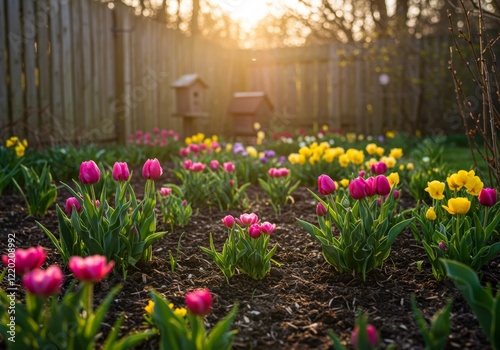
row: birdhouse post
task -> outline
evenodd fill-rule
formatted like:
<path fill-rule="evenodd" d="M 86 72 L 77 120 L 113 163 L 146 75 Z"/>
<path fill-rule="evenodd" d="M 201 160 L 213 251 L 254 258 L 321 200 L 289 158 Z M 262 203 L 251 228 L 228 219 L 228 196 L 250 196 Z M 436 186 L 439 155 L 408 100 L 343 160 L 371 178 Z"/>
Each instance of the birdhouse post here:
<path fill-rule="evenodd" d="M 233 98 L 230 104 L 228 112 L 231 115 L 233 124 L 233 128 L 232 132 L 234 136 L 251 136 L 255 135 L 254 124 L 257 121 L 263 129 L 267 128 L 272 117 L 273 107 L 265 92 L 259 91 L 253 92 L 238 92 L 234 93 Z"/>
<path fill-rule="evenodd" d="M 189 136 L 196 133 L 196 120 L 209 118 L 209 113 L 207 112 L 205 94 L 208 85 L 196 74 L 188 74 L 182 76 L 172 84 L 176 94 L 176 111 L 172 116 L 182 118 L 183 122 L 182 124 L 184 136 Z"/>

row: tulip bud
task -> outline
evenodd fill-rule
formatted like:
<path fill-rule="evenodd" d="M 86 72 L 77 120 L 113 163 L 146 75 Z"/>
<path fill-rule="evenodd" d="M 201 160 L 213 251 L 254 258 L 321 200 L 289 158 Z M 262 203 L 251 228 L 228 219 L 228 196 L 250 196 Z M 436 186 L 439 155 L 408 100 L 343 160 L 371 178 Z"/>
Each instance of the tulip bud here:
<path fill-rule="evenodd" d="M 372 325 L 367 323 L 366 328 L 367 340 L 370 345 L 374 347 L 378 346 L 378 336 L 376 328 Z M 359 330 L 358 326 L 356 326 L 353 331 L 352 336 L 352 344 L 355 349 L 357 349 L 358 336 Z"/>
<path fill-rule="evenodd" d="M 17 249 L 14 251 L 14 255 L 13 259 L 15 263 L 15 273 L 20 276 L 39 268 L 42 266 L 46 259 L 46 254 L 42 247 L 38 246 L 25 249 Z M 3 263 L 7 266 L 9 265 L 9 256 L 3 254 L 2 259 Z"/>
<path fill-rule="evenodd" d="M 112 176 L 115 181 L 127 181 L 130 175 L 130 174 L 127 163 L 125 162 L 115 162 L 112 171 Z"/>
<path fill-rule="evenodd" d="M 229 180 L 229 186 L 232 187 L 234 186 L 234 180 L 230 179 L 232 180 Z"/>
<path fill-rule="evenodd" d="M 69 197 L 66 201 L 65 206 L 65 210 L 69 216 L 70 214 L 71 216 L 73 209 L 76 209 L 77 212 L 81 212 L 82 210 L 81 204 L 80 203 L 77 198 L 73 197 Z"/>
<path fill-rule="evenodd" d="M 203 316 L 207 315 L 210 311 L 212 306 L 212 298 L 210 292 L 206 289 L 202 290 L 197 290 L 186 294 L 185 301 L 186 307 L 189 312 L 194 315 Z"/>
<path fill-rule="evenodd" d="M 257 224 L 253 224 L 248 228 L 248 232 L 250 236 L 250 237 L 256 239 L 260 237 L 262 233 L 260 225 L 256 223 Z"/>
<path fill-rule="evenodd" d="M 426 215 L 426 217 L 427 219 L 432 221 L 436 220 L 437 216 L 433 207 L 431 207 L 427 210 Z"/>
<path fill-rule="evenodd" d="M 60 289 L 63 278 L 62 272 L 58 266 L 52 265 L 46 270 L 36 269 L 30 272 L 23 277 L 22 283 L 25 288 L 29 293 L 42 297 L 47 297 L 58 293 Z"/>
<path fill-rule="evenodd" d="M 234 216 L 228 215 L 222 219 L 223 225 L 230 229 L 234 226 L 235 222 Z"/>
<path fill-rule="evenodd" d="M 358 176 L 363 177 L 366 175 L 366 171 L 362 170 L 361 169 L 358 173 Z"/>
<path fill-rule="evenodd" d="M 159 162 L 158 159 L 154 158 L 156 159 L 148 159 L 145 163 L 142 170 L 142 174 L 144 178 L 152 180 L 156 180 L 161 176 L 163 172 Z"/>
<path fill-rule="evenodd" d="M 181 204 L 184 208 L 185 207 L 187 206 L 187 200 L 184 199 Z"/>
<path fill-rule="evenodd" d="M 100 170 L 96 163 L 92 160 L 88 161 L 85 161 L 81 163 L 79 174 L 80 181 L 84 184 L 92 184 L 97 183 L 100 179 Z"/>
<path fill-rule="evenodd" d="M 98 282 L 104 278 L 111 271 L 114 266 L 114 262 L 112 261 L 107 264 L 106 257 L 99 255 L 94 255 L 83 258 L 79 256 L 74 256 L 70 257 L 68 265 L 73 274 L 79 281 L 92 282 Z"/>
<path fill-rule="evenodd" d="M 447 246 L 445 242 L 444 241 L 440 241 L 442 242 L 439 242 L 438 246 L 441 251 L 445 251 L 447 250 Z"/>
<path fill-rule="evenodd" d="M 264 222 L 260 225 L 260 229 L 263 234 L 272 234 L 274 231 L 276 227 L 276 224 L 272 224 L 266 221 L 267 222 Z"/>
<path fill-rule="evenodd" d="M 351 197 L 358 200 L 364 198 L 368 195 L 367 186 L 368 188 L 367 182 L 362 177 L 358 177 L 350 182 L 349 186 L 349 190 Z"/>
<path fill-rule="evenodd" d="M 493 188 L 483 188 L 480 193 L 478 199 L 478 200 L 481 205 L 490 207 L 495 205 L 497 201 L 497 193 L 495 189 Z"/>
<path fill-rule="evenodd" d="M 325 216 L 327 214 L 327 210 L 323 203 L 321 202 L 319 202 L 316 207 L 316 214 L 319 216 Z"/>
<path fill-rule="evenodd" d="M 323 174 L 318 177 L 318 189 L 319 193 L 323 195 L 327 195 L 332 193 L 335 191 L 336 187 L 334 182 L 328 175 L 324 174 Z"/>
<path fill-rule="evenodd" d="M 376 191 L 376 193 L 380 195 L 385 196 L 389 194 L 391 190 L 391 186 L 387 178 L 383 175 L 379 175 L 375 177 Z"/>

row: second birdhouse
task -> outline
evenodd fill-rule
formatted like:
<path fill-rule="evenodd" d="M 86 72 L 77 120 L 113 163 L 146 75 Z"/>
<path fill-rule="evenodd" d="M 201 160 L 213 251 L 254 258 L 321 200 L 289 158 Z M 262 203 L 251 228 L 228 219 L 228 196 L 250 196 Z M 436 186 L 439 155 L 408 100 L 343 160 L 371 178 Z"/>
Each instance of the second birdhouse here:
<path fill-rule="evenodd" d="M 175 88 L 176 94 L 176 103 L 177 109 L 173 116 L 186 117 L 208 117 L 208 114 L 205 102 L 205 92 L 208 86 L 197 74 L 188 74 L 182 76 L 171 85 Z"/>

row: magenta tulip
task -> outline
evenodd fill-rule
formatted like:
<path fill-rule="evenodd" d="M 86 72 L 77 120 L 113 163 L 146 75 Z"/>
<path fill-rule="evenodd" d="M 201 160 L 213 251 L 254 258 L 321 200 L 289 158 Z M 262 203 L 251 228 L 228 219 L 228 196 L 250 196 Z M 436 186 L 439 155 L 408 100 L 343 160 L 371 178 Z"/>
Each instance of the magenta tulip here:
<path fill-rule="evenodd" d="M 278 170 L 277 168 L 278 177 L 285 177 L 289 175 L 290 171 L 288 168 L 279 168 Z"/>
<path fill-rule="evenodd" d="M 46 270 L 36 269 L 30 272 L 23 277 L 22 283 L 25 288 L 29 293 L 42 297 L 47 297 L 51 295 L 57 294 L 60 290 L 63 279 L 63 275 L 61 270 L 57 265 L 52 265 Z"/>
<path fill-rule="evenodd" d="M 201 290 L 197 290 L 186 294 L 185 301 L 186 307 L 189 312 L 194 315 L 203 316 L 207 315 L 211 311 L 212 305 L 212 297 L 210 293 L 206 288 Z"/>
<path fill-rule="evenodd" d="M 148 159 L 145 163 L 142 170 L 142 174 L 144 178 L 152 180 L 156 180 L 162 175 L 163 171 L 157 158 L 153 159 Z"/>
<path fill-rule="evenodd" d="M 161 196 L 167 197 L 168 196 L 172 193 L 172 188 L 164 187 L 162 187 L 159 191 Z"/>
<path fill-rule="evenodd" d="M 245 213 L 241 215 L 240 216 L 239 220 L 238 218 L 235 219 L 240 225 L 245 226 L 250 226 L 254 224 L 258 223 L 259 219 L 257 215 L 255 213 L 251 213 L 249 214 Z"/>
<path fill-rule="evenodd" d="M 349 190 L 351 197 L 358 200 L 364 198 L 368 195 L 367 186 L 368 188 L 367 182 L 362 177 L 358 177 L 350 182 L 349 186 Z"/>
<path fill-rule="evenodd" d="M 439 249 L 442 251 L 446 251 L 448 247 L 447 246 L 445 242 L 444 241 L 440 241 L 438 245 Z"/>
<path fill-rule="evenodd" d="M 389 194 L 391 190 L 391 187 L 389 182 L 387 178 L 383 175 L 379 175 L 377 176 L 376 176 L 374 181 L 376 190 L 376 194 L 380 195 L 385 196 Z"/>
<path fill-rule="evenodd" d="M 372 325 L 367 323 L 366 328 L 367 340 L 370 345 L 374 347 L 378 346 L 378 334 L 376 328 Z M 357 349 L 357 345 L 359 329 L 356 325 L 352 333 L 352 344 L 355 349 Z"/>
<path fill-rule="evenodd" d="M 92 160 L 88 161 L 85 161 L 81 163 L 79 174 L 80 181 L 84 184 L 93 184 L 97 183 L 100 179 L 100 170 L 96 163 Z"/>
<path fill-rule="evenodd" d="M 16 249 L 10 259 L 8 255 L 3 255 L 2 258 L 3 263 L 7 266 L 9 266 L 9 263 L 13 264 L 17 275 L 22 276 L 29 272 L 41 267 L 45 261 L 47 256 L 45 252 L 42 247 L 38 246 L 25 249 Z M 12 261 L 8 260 L 12 259 Z"/>
<path fill-rule="evenodd" d="M 127 163 L 125 162 L 115 162 L 112 171 L 112 176 L 115 181 L 120 181 L 118 182 L 127 181 L 130 175 L 129 169 Z"/>
<path fill-rule="evenodd" d="M 189 170 L 192 164 L 193 164 L 192 160 L 188 159 L 184 161 L 183 164 L 183 168 L 187 170 Z"/>
<path fill-rule="evenodd" d="M 373 196 L 377 194 L 377 186 L 376 181 L 374 177 L 370 177 L 365 180 L 366 186 L 366 192 L 367 196 Z"/>
<path fill-rule="evenodd" d="M 379 175 L 384 174 L 387 170 L 388 169 L 386 163 L 382 162 L 378 162 L 371 165 L 371 169 L 372 173 Z"/>
<path fill-rule="evenodd" d="M 225 172 L 230 173 L 234 172 L 235 170 L 235 165 L 231 162 L 224 162 L 223 164 L 223 168 Z"/>
<path fill-rule="evenodd" d="M 328 175 L 324 174 L 323 174 L 318 177 L 317 183 L 318 181 L 318 189 L 319 193 L 323 195 L 327 195 L 333 193 L 336 189 L 336 187 L 334 182 Z"/>
<path fill-rule="evenodd" d="M 366 171 L 362 170 L 361 169 L 358 173 L 358 176 L 363 177 L 366 175 Z"/>
<path fill-rule="evenodd" d="M 267 222 L 263 222 L 260 226 L 260 229 L 263 234 L 268 234 L 268 235 L 273 233 L 276 228 L 276 224 L 272 224 L 272 223 L 265 221 Z"/>
<path fill-rule="evenodd" d="M 231 215 L 227 215 L 222 219 L 223 225 L 230 229 L 234 226 L 235 222 L 235 220 L 233 216 Z"/>
<path fill-rule="evenodd" d="M 189 149 L 187 148 L 181 148 L 180 152 L 180 156 L 183 157 L 184 157 L 188 156 L 189 152 Z"/>
<path fill-rule="evenodd" d="M 73 197 L 69 197 L 66 201 L 65 206 L 65 210 L 69 216 L 70 214 L 71 216 L 73 209 L 76 209 L 77 212 L 81 212 L 82 211 L 82 207 L 80 203 L 77 198 Z"/>
<path fill-rule="evenodd" d="M 248 228 L 248 232 L 251 238 L 257 239 L 258 238 L 261 236 L 262 232 L 260 225 L 256 223 L 257 224 L 253 224 Z"/>
<path fill-rule="evenodd" d="M 108 263 L 106 261 L 106 257 L 99 255 L 94 255 L 83 258 L 79 256 L 74 256 L 70 257 L 68 265 L 73 274 L 79 281 L 90 282 L 98 282 L 104 278 L 112 270 L 114 266 L 114 262 L 112 261 Z"/>
<path fill-rule="evenodd" d="M 493 188 L 483 188 L 480 193 L 478 197 L 478 200 L 481 205 L 485 206 L 490 207 L 495 205 L 497 201 L 497 191 Z"/>
<path fill-rule="evenodd" d="M 323 203 L 321 202 L 319 202 L 316 207 L 316 214 L 319 216 L 325 216 L 327 214 L 327 210 Z"/>
<path fill-rule="evenodd" d="M 219 162 L 217 160 L 213 160 L 209 162 L 210 169 L 214 170 L 218 170 L 219 166 Z"/>
<path fill-rule="evenodd" d="M 268 175 L 271 177 L 278 177 L 277 173 L 278 169 L 274 168 L 270 168 L 268 171 Z"/>
<path fill-rule="evenodd" d="M 191 171 L 197 172 L 201 172 L 205 169 L 206 165 L 200 162 L 196 162 L 192 164 L 189 169 Z"/>

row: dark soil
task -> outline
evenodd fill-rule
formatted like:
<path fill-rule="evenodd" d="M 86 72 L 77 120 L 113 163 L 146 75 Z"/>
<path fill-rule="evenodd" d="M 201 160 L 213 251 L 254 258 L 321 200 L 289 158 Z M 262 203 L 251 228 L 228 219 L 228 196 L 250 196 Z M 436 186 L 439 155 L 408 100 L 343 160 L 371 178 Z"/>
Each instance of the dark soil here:
<path fill-rule="evenodd" d="M 187 227 L 176 229 L 154 245 L 153 262 L 131 269 L 125 282 L 113 275 L 95 287 L 96 306 L 114 284 L 123 283 L 123 287 L 102 326 L 103 334 L 107 333 L 116 319 L 124 312 L 125 318 L 121 335 L 146 328 L 143 322 L 144 308 L 150 298 L 148 290 L 153 287 L 178 307 L 183 306 L 185 293 L 198 288 L 209 288 L 215 298 L 213 312 L 205 318 L 208 325 L 212 326 L 225 315 L 236 302 L 240 306 L 234 326 L 238 331 L 234 344 L 234 349 L 333 349 L 327 330 L 332 329 L 349 345 L 357 310 L 361 309 L 369 315 L 369 321 L 379 330 L 383 349 L 393 343 L 397 349 L 424 349 L 424 342 L 414 321 L 410 301 L 411 296 L 415 295 L 418 306 L 429 320 L 436 311 L 443 307 L 450 298 L 454 298 L 451 320 L 452 324 L 447 349 L 489 349 L 489 343 L 472 312 L 451 281 L 435 281 L 423 250 L 413 238 L 409 230 L 404 231 L 395 242 L 390 257 L 382 268 L 369 272 L 364 284 L 361 277 L 338 273 L 321 256 L 321 247 L 296 222 L 296 217 L 315 222 L 315 204 L 307 188 L 301 187 L 294 193 L 295 203 L 287 207 L 280 216 L 276 215 L 269 204 L 265 202 L 265 194 L 255 185 L 246 190 L 250 201 L 249 209 L 221 212 L 217 209 L 200 208 Z M 228 284 L 220 271 L 207 255 L 201 251 L 200 246 L 209 246 L 209 234 L 213 233 L 216 247 L 220 250 L 227 232 L 220 220 L 226 215 L 239 216 L 242 212 L 255 212 L 262 220 L 278 224 L 270 243 L 279 243 L 275 258 L 282 266 L 273 266 L 270 275 L 258 282 L 241 273 L 233 277 Z M 36 219 L 53 232 L 57 234 L 57 219 L 53 207 L 43 219 L 28 216 L 21 196 L 6 189 L 0 201 L 0 252 L 5 253 L 8 233 L 15 233 L 18 249 L 41 245 L 50 254 L 46 266 L 55 263 L 61 265 L 62 261 L 50 241 L 36 224 Z M 496 286 L 500 279 L 500 258 L 496 258 L 482 269 L 482 281 Z M 175 253 L 180 235 L 184 232 L 177 268 L 170 272 L 169 252 Z M 154 338 L 138 347 L 144 349 L 158 349 L 158 339 Z M 64 190 L 59 190 L 58 205 L 63 205 L 68 193 Z M 136 175 L 138 194 L 142 193 L 143 180 Z M 414 204 L 410 198 L 403 198 L 403 206 L 410 207 Z M 418 271 L 416 263 L 423 259 L 422 271 Z M 159 229 L 167 229 L 158 216 Z M 169 182 L 168 175 L 164 175 L 161 180 Z"/>

